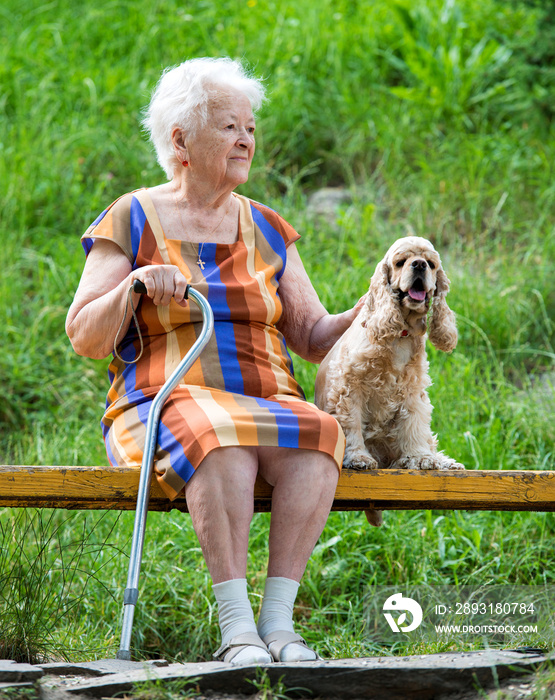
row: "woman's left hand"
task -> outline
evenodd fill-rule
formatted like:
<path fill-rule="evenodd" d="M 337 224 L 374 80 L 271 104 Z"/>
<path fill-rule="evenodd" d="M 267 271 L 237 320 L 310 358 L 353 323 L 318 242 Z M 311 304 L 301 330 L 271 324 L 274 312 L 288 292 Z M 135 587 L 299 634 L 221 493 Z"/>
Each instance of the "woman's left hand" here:
<path fill-rule="evenodd" d="M 289 347 L 302 358 L 315 363 L 319 363 L 339 338 L 349 327 L 364 305 L 368 294 L 363 295 L 352 309 L 340 314 L 330 315 L 320 301 L 303 265 L 295 245 L 293 243 L 287 250 L 287 266 L 280 281 L 279 294 L 283 308 L 283 313 L 277 327 L 282 331 Z"/>

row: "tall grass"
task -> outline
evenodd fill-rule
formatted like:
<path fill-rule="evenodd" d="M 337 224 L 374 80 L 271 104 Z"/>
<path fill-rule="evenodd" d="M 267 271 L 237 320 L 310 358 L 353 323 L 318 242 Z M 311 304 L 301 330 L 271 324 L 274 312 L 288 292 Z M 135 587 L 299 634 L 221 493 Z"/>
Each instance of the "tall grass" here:
<path fill-rule="evenodd" d="M 427 0 L 365 3 L 348 0 L 251 0 L 135 2 L 132 9 L 123 1 L 6 0 L 0 9 L 0 312 L 2 401 L 0 405 L 0 458 L 10 463 L 101 464 L 106 461 L 98 428 L 106 390 L 106 363 L 75 357 L 62 327 L 83 263 L 78 236 L 109 202 L 127 190 L 160 182 L 163 176 L 139 127 L 140 114 L 163 67 L 200 55 L 243 57 L 267 81 L 270 101 L 258 117 L 256 160 L 243 192 L 278 209 L 301 233 L 300 253 L 322 299 L 331 312 L 343 311 L 364 293 L 376 263 L 395 237 L 411 232 L 430 237 L 440 251 L 451 282 L 449 300 L 459 319 L 460 344 L 449 357 L 430 349 L 434 427 L 446 452 L 473 469 L 554 468 L 554 342 L 555 204 L 553 127 L 546 97 L 551 73 L 541 67 L 555 23 L 543 5 L 487 0 Z M 364 598 L 377 586 L 411 583 L 490 583 L 554 584 L 552 514 L 400 512 L 387 514 L 383 529 L 369 529 L 362 514 L 332 514 L 302 583 L 296 612 L 302 633 L 326 656 L 391 652 L 370 643 L 364 627 Z M 132 526 L 132 514 L 46 514 L 21 534 L 19 551 L 11 534 L 22 527 L 19 512 L 3 509 L 0 578 L 9 585 L 0 604 L 1 621 L 31 598 L 52 631 L 44 637 L 54 654 L 91 657 L 115 652 L 127 557 L 104 555 L 99 570 L 96 549 L 79 548 L 89 535 L 126 551 Z M 135 637 L 140 654 L 187 660 L 208 659 L 219 641 L 209 578 L 187 515 L 150 514 Z M 71 615 L 59 614 L 53 600 L 28 594 L 41 528 L 59 542 L 75 542 L 79 562 L 70 582 L 80 593 Z M 263 585 L 269 517 L 259 514 L 252 523 L 249 577 L 255 607 Z M 332 215 L 317 218 L 306 206 L 309 194 L 323 185 L 349 187 L 353 202 Z M 296 373 L 310 398 L 317 368 L 295 359 Z M 11 569 L 16 554 L 27 568 L 14 578 Z M 395 653 L 421 652 L 405 638 Z M 64 582 L 54 577 L 50 588 L 63 598 Z"/>
<path fill-rule="evenodd" d="M 71 643 L 80 628 L 79 611 L 87 595 L 87 586 L 93 580 L 105 594 L 111 595 L 110 589 L 103 583 L 100 572 L 111 558 L 122 553 L 112 543 L 97 537 L 97 530 L 103 530 L 107 540 L 113 540 L 118 518 L 111 518 L 108 527 L 102 527 L 102 518 L 93 517 L 94 528 L 89 532 L 87 518 L 62 517 L 54 511 L 47 514 L 23 510 L 1 519 L 0 524 L 0 657 L 18 662 L 37 663 L 47 661 L 54 657 L 67 660 L 83 651 Z"/>

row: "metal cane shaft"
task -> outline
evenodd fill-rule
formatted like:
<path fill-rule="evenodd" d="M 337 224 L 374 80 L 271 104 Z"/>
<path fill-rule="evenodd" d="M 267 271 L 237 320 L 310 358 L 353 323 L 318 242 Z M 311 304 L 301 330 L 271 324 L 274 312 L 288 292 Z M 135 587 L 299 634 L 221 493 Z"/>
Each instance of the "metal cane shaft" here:
<path fill-rule="evenodd" d="M 138 587 L 144 542 L 150 490 L 150 485 L 154 462 L 154 456 L 157 444 L 158 428 L 161 411 L 167 399 L 196 360 L 212 336 L 214 321 L 212 311 L 206 299 L 199 293 L 188 286 L 186 296 L 193 299 L 200 308 L 203 318 L 203 326 L 199 337 L 153 400 L 148 416 L 136 509 L 127 582 L 124 598 L 124 611 L 120 649 L 116 658 L 129 660 L 131 656 L 130 649 L 134 612 L 138 597 Z"/>

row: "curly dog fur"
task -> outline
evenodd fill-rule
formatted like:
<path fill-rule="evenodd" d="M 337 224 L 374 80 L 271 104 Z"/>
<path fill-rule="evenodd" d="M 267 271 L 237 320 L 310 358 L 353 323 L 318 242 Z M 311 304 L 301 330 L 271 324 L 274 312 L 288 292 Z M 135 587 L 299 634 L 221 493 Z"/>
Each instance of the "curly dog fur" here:
<path fill-rule="evenodd" d="M 425 346 L 426 333 L 435 347 L 446 352 L 452 351 L 458 342 L 454 314 L 445 302 L 450 283 L 442 267 L 440 257 L 428 240 L 411 236 L 397 240 L 377 266 L 363 307 L 351 326 L 331 349 L 320 366 L 316 380 L 316 405 L 337 418 L 346 435 L 345 467 L 357 469 L 393 468 L 398 469 L 465 469 L 462 465 L 438 451 L 436 437 L 431 430 L 432 407 L 427 392 L 430 383 Z M 381 517 L 378 510 L 366 514 L 372 524 L 381 524 Z"/>

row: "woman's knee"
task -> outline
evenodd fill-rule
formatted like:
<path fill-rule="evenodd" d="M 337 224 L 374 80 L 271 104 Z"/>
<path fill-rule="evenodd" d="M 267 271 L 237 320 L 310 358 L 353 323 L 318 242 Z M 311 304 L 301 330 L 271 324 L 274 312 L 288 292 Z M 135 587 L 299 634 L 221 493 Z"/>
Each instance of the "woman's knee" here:
<path fill-rule="evenodd" d="M 254 485 L 258 471 L 258 457 L 255 448 L 243 447 L 219 447 L 209 452 L 199 465 L 185 487 L 185 494 L 187 498 L 200 494 L 204 497 L 208 495 L 216 499 L 220 493 L 224 493 L 227 497 L 232 496 L 237 489 L 244 491 L 250 488 L 254 489 Z"/>
<path fill-rule="evenodd" d="M 339 475 L 339 469 L 334 459 L 326 453 L 313 450 L 308 450 L 288 448 L 259 448 L 260 462 L 260 473 L 271 485 L 275 485 L 276 481 L 282 478 L 287 479 L 301 477 L 307 481 L 318 482 L 335 488 Z"/>
<path fill-rule="evenodd" d="M 314 452 L 315 458 L 311 464 L 312 474 L 314 478 L 326 488 L 335 490 L 340 474 L 338 466 L 334 459 L 328 454 L 320 452 Z"/>

